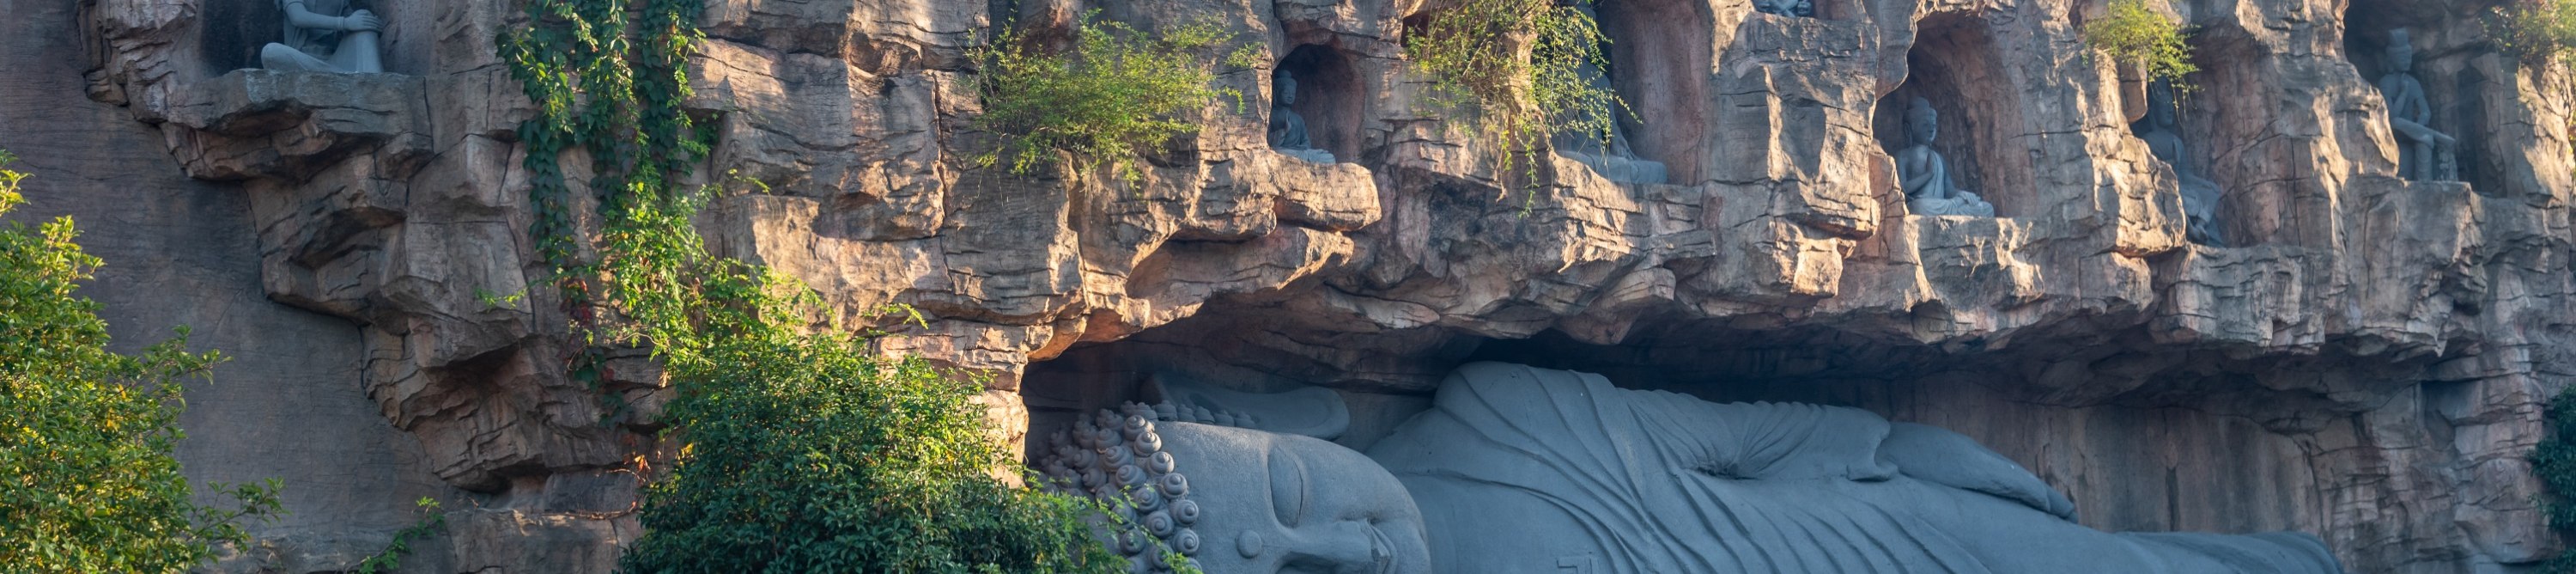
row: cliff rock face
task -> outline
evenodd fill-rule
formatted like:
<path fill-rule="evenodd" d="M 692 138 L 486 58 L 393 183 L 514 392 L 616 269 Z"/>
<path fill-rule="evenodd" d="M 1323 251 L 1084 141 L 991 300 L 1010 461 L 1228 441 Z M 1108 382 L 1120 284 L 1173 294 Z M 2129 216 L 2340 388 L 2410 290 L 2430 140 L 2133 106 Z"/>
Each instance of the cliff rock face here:
<path fill-rule="evenodd" d="M 1814 19 L 1756 13 L 1744 0 L 1607 0 L 1598 7 L 1637 153 L 1670 167 L 1671 184 L 1618 184 L 1554 155 L 1533 188 L 1503 186 L 1485 150 L 1401 58 L 1407 20 L 1443 8 L 1438 0 L 839 1 L 710 0 L 691 82 L 721 138 L 699 177 L 729 191 L 699 223 L 720 250 L 802 277 L 853 319 L 894 331 L 880 346 L 991 375 L 986 402 L 1012 437 L 1136 395 L 1139 381 L 1186 376 L 1257 391 L 1316 384 L 1338 390 L 1360 413 L 1344 443 L 1363 446 L 1414 409 L 1449 367 L 1481 358 L 1602 372 L 1618 383 L 1728 400 L 1803 400 L 1852 405 L 1973 435 L 2074 497 L 2085 524 L 2112 530 L 2301 530 L 2320 534 L 2354 572 L 2465 573 L 2554 555 L 2525 455 L 2541 436 L 2540 404 L 2576 375 L 2569 217 L 2575 89 L 2566 70 L 2523 67 L 2483 39 L 2482 5 L 2368 0 L 2196 0 L 2154 4 L 2196 28 L 2201 74 L 2178 122 L 2198 173 L 2220 185 L 2224 247 L 2186 242 L 2176 174 L 2130 128 L 2146 112 L 2133 75 L 2083 47 L 2080 25 L 2107 12 L 2100 0 L 1821 0 Z M 0 68 L 14 72 L 0 144 L 25 156 L 38 209 L 79 216 L 113 266 L 107 300 L 122 337 L 192 322 L 205 345 L 244 357 L 196 392 L 184 460 L 200 478 L 286 477 L 290 519 L 219 571 L 345 570 L 409 521 L 403 505 L 427 493 L 451 500 L 451 529 L 405 569 L 422 572 L 606 572 L 635 527 L 633 462 L 648 453 L 664 388 L 640 354 L 620 357 L 600 389 L 565 377 L 566 320 L 538 281 L 516 125 L 530 110 L 491 40 L 525 15 L 501 0 L 383 3 L 387 76 L 248 71 L 279 19 L 261 0 L 0 0 L 14 20 Z M 1069 170 L 1020 177 L 964 161 L 995 142 L 968 124 L 980 105 L 965 48 L 1000 21 L 1048 27 L 1087 10 L 1146 29 L 1219 21 L 1307 80 L 1297 108 L 1338 164 L 1316 165 L 1267 149 L 1268 68 L 1221 75 L 1257 105 L 1211 107 L 1199 131 L 1155 155 L 1135 185 Z M 2377 81 L 2386 29 L 2411 27 L 2437 128 L 2458 136 L 2461 182 L 2406 182 Z M 1999 218 L 1909 215 L 1889 151 L 1906 143 L 1900 116 L 1915 96 L 1934 103 L 1954 178 L 1995 204 Z M 926 326 L 871 317 L 897 302 L 922 311 Z"/>

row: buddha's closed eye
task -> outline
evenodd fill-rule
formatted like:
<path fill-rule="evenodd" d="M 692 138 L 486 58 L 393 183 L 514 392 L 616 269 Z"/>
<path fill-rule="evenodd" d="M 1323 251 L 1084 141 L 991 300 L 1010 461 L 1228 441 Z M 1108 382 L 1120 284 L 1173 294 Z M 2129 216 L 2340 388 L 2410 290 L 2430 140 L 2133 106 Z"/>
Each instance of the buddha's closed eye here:
<path fill-rule="evenodd" d="M 1292 527 L 1297 526 L 1304 517 L 1308 499 L 1306 490 L 1308 481 L 1302 464 L 1294 454 L 1274 447 L 1267 458 L 1273 507 L 1280 524 Z"/>

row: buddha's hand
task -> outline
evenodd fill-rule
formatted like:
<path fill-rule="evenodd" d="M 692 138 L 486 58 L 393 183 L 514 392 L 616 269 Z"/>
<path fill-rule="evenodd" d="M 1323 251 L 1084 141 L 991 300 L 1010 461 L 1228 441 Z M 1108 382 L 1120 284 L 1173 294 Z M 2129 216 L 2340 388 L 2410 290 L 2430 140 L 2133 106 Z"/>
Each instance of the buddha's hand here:
<path fill-rule="evenodd" d="M 382 29 L 382 22 L 380 18 L 368 10 L 360 9 L 341 19 L 340 29 L 344 31 L 376 31 Z"/>

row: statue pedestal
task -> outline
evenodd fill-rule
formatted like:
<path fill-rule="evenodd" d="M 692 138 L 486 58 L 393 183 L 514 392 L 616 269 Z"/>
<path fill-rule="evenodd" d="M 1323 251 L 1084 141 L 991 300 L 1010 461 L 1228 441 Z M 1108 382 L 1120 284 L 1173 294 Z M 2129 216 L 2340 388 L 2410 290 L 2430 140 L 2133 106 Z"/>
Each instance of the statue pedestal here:
<path fill-rule="evenodd" d="M 174 129 L 175 150 L 190 177 L 211 180 L 240 180 L 266 176 L 294 179 L 357 154 L 393 145 L 418 152 L 424 158 L 431 147 L 426 126 L 425 83 L 420 77 L 390 74 L 352 74 L 244 69 L 176 89 L 167 110 L 165 130 Z"/>

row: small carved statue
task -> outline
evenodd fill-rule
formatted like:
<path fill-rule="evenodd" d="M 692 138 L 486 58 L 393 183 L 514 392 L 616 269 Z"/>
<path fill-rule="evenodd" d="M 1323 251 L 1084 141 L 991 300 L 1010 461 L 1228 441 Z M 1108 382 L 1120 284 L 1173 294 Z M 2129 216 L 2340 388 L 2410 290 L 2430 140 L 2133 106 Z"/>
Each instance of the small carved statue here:
<path fill-rule="evenodd" d="M 1760 12 L 1777 15 L 1799 17 L 1815 17 L 1812 0 L 1753 0 L 1753 7 Z"/>
<path fill-rule="evenodd" d="M 1551 140 L 1558 153 L 1591 167 L 1601 176 L 1614 182 L 1660 184 L 1668 181 L 1667 167 L 1663 163 L 1642 159 L 1633 152 L 1623 127 L 1614 118 L 1609 124 L 1608 134 L 1575 130 L 1556 133 Z M 1578 69 L 1590 85 L 1606 93 L 1612 89 L 1605 73 L 1593 63 L 1585 62 Z M 1580 8 L 1589 11 L 1589 6 Z"/>
<path fill-rule="evenodd" d="M 1937 114 L 1928 101 L 1920 97 L 1911 98 L 1905 117 L 1910 146 L 1896 153 L 1897 166 L 1910 212 L 1916 215 L 1957 215 L 1992 217 L 1995 213 L 1994 207 L 1974 193 L 1956 186 L 1947 170 L 1946 160 L 1930 146 L 1938 137 Z"/>
<path fill-rule="evenodd" d="M 279 0 L 285 19 L 285 42 L 267 44 L 261 51 L 262 67 L 267 69 L 351 73 L 383 73 L 378 41 L 384 23 L 379 17 L 366 9 L 351 9 L 346 0 Z M 346 16 L 324 15 L 347 10 Z"/>
<path fill-rule="evenodd" d="M 2400 139 L 2400 176 L 2410 180 L 2427 181 L 2457 181 L 2455 137 L 2429 128 L 2432 114 L 2422 83 L 2411 73 L 2415 52 L 2408 29 L 2398 28 L 2390 31 L 2386 57 L 2390 71 L 2377 85 L 2387 104 L 2391 127 Z"/>
<path fill-rule="evenodd" d="M 2107 533 L 2078 524 L 2074 502 L 2026 469 L 1957 432 L 1894 421 L 1855 408 L 1780 403 L 1712 403 L 1669 392 L 1618 389 L 1598 375 L 1481 361 L 1461 366 L 1438 386 L 1429 410 L 1413 416 L 1363 454 L 1317 437 L 1228 425 L 1245 417 L 1203 407 L 1135 404 L 1090 416 L 1048 440 L 1038 459 L 1046 489 L 1122 503 L 1114 547 L 1132 559 L 1135 572 L 1154 572 L 1154 557 L 1176 554 L 1209 574 L 1328 572 L 1388 574 L 1767 572 L 2034 574 L 2063 572 L 2337 574 L 2343 571 L 2322 541 L 2308 534 Z M 1280 415 L 1270 404 L 1239 405 Z"/>
<path fill-rule="evenodd" d="M 2198 175 L 2188 158 L 2188 151 L 2178 133 L 2175 104 L 2171 87 L 2168 83 L 2159 82 L 2149 88 L 2149 120 L 2139 137 L 2149 145 L 2153 155 L 2171 166 L 2179 181 L 2188 240 L 2208 245 L 2223 245 L 2215 220 L 2221 194 L 2217 184 Z"/>
<path fill-rule="evenodd" d="M 1328 151 L 1315 148 L 1310 139 L 1307 124 L 1300 114 L 1290 108 L 1295 101 L 1298 85 L 1292 74 L 1283 69 L 1274 73 L 1273 80 L 1274 103 L 1271 112 L 1268 134 L 1268 140 L 1272 148 L 1281 153 L 1316 163 L 1327 164 L 1335 163 L 1335 157 Z"/>

